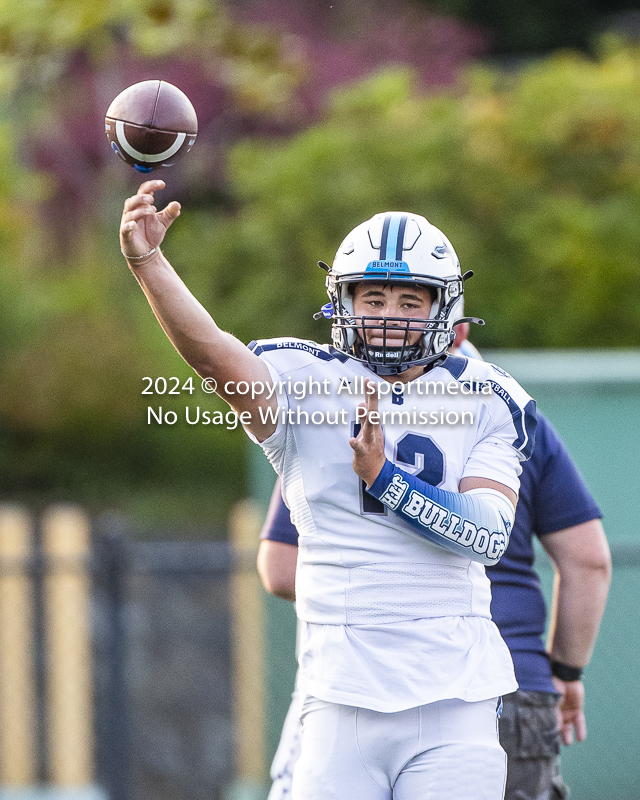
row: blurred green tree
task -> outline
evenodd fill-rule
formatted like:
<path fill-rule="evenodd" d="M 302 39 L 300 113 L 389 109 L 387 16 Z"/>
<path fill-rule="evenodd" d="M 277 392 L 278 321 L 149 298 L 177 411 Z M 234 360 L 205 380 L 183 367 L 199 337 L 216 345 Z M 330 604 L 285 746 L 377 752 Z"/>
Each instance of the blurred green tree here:
<path fill-rule="evenodd" d="M 135 190 L 134 173 L 114 160 L 104 140 L 102 115 L 111 99 L 127 84 L 160 74 L 181 84 L 196 101 L 204 133 L 199 151 L 185 167 L 197 164 L 205 171 L 217 157 L 207 145 L 206 129 L 222 105 L 239 119 L 283 114 L 304 66 L 279 33 L 232 20 L 218 0 L 108 0 L 101 4 L 64 0 L 18 3 L 0 0 L 0 142 L 4 157 L 0 172 L 0 385 L 0 480 L 3 496 L 42 504 L 53 499 L 84 500 L 97 510 L 124 498 L 158 518 L 182 519 L 187 505 L 201 521 L 220 515 L 233 499 L 228 492 L 212 498 L 207 468 L 211 448 L 222 461 L 213 474 L 225 478 L 233 496 L 240 494 L 245 470 L 238 444 L 243 434 L 217 427 L 205 436 L 184 422 L 184 408 L 191 395 L 142 397 L 143 376 L 179 376 L 182 386 L 190 372 L 170 350 L 164 351 L 141 298 L 131 291 L 131 278 L 118 253 L 115 231 L 123 197 Z M 147 424 L 147 406 L 177 411 L 182 421 L 175 430 Z M 208 407 L 222 407 L 203 395 Z M 171 173 L 186 183 L 186 172 Z"/>
<path fill-rule="evenodd" d="M 310 320 L 325 298 L 316 259 L 330 260 L 344 233 L 368 216 L 386 209 L 410 209 L 423 214 L 450 236 L 465 268 L 477 273 L 468 286 L 467 312 L 486 318 L 487 327 L 472 331 L 478 345 L 496 347 L 592 347 L 640 345 L 640 80 L 640 49 L 608 41 L 598 59 L 562 52 L 509 75 L 481 66 L 470 71 L 466 86 L 434 96 L 421 96 L 408 71 L 389 71 L 336 94 L 325 120 L 283 144 L 247 142 L 236 147 L 231 157 L 230 186 L 239 211 L 211 226 L 209 220 L 186 212 L 172 238 L 178 254 L 196 240 L 204 245 L 195 258 L 181 259 L 187 279 L 216 311 L 223 325 L 246 338 L 284 333 L 327 340 L 327 324 Z"/>
<path fill-rule="evenodd" d="M 328 86 L 366 72 L 389 56 L 421 67 L 425 81 L 446 83 L 471 53 L 482 52 L 482 40 L 469 29 L 402 3 L 391 18 L 384 8 L 343 7 L 339 19 L 333 13 L 315 16 L 310 5 L 282 2 L 267 26 L 232 17 L 221 0 L 109 0 L 99 5 L 71 0 L 29 0 L 20 4 L 0 0 L 0 112 L 12 129 L 15 151 L 7 143 L 0 200 L 7 207 L 5 236 L 0 242 L 1 330 L 0 475 L 3 496 L 40 503 L 55 499 L 83 500 L 97 510 L 114 503 L 159 518 L 208 520 L 222 512 L 243 489 L 243 433 L 218 426 L 203 430 L 184 422 L 185 405 L 221 408 L 215 399 L 197 394 L 141 396 L 143 377 L 180 377 L 181 386 L 190 373 L 160 336 L 118 253 L 115 231 L 123 197 L 133 192 L 139 177 L 113 157 L 103 135 L 103 113 L 114 95 L 130 83 L 160 75 L 183 88 L 195 104 L 201 127 L 196 149 L 168 176 L 174 193 L 203 219 L 227 201 L 224 156 L 229 143 L 241 134 L 283 136 L 311 121 Z M 177 426 L 147 424 L 148 407 L 179 413 Z M 30 188 L 30 168 L 38 171 L 39 181 Z M 222 281 L 233 287 L 233 273 Z M 303 93 L 294 91 L 304 77 Z M 293 27 L 278 25 L 296 19 Z"/>
<path fill-rule="evenodd" d="M 226 182 L 227 206 L 187 203 L 167 240 L 165 252 L 218 322 L 244 340 L 282 334 L 327 341 L 328 323 L 311 319 L 326 298 L 317 259 L 330 261 L 343 236 L 360 221 L 385 209 L 409 209 L 422 213 L 449 235 L 464 266 L 477 274 L 468 285 L 467 312 L 486 318 L 487 326 L 472 333 L 479 346 L 552 347 L 640 345 L 640 165 L 640 51 L 620 43 L 604 42 L 597 58 L 563 52 L 511 73 L 476 66 L 457 87 L 425 97 L 411 71 L 390 70 L 336 93 L 321 122 L 287 139 L 242 142 L 231 153 Z M 38 225 L 33 206 L 48 186 L 18 167 L 8 130 L 0 128 L 0 141 L 7 156 L 0 170 L 0 249 L 0 321 L 3 355 L 0 365 L 0 475 L 4 496 L 84 500 L 96 509 L 115 504 L 157 518 L 208 520 L 223 513 L 243 490 L 245 437 L 223 425 L 202 427 L 185 423 L 184 407 L 222 408 L 203 393 L 143 396 L 143 376 L 188 379 L 189 371 L 164 339 L 117 252 L 114 209 L 122 204 L 113 185 L 89 200 L 103 226 L 74 231 L 74 258 L 67 263 L 50 248 L 46 230 Z M 148 406 L 178 413 L 176 426 L 148 424 Z M 172 199 L 173 190 L 164 191 L 158 202 Z"/>
<path fill-rule="evenodd" d="M 242 25 L 231 18 L 220 0 L 107 0 L 101 3 L 87 3 L 82 0 L 25 0 L 20 3 L 0 0 L 0 93 L 53 85 L 63 74 L 79 51 L 87 51 L 95 62 L 117 70 L 126 51 L 147 59 L 174 57 L 204 65 L 211 75 L 231 89 L 235 102 L 248 109 L 266 109 L 285 101 L 298 79 L 298 64 L 285 58 L 281 37 L 255 26 Z"/>

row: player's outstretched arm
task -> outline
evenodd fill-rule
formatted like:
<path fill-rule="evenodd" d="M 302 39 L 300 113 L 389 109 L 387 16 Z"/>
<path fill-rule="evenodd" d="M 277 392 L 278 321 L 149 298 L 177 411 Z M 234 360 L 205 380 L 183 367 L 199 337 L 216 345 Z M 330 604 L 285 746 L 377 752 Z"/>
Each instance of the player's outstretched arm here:
<path fill-rule="evenodd" d="M 247 427 L 261 442 L 275 431 L 275 423 L 261 417 L 260 410 L 277 405 L 275 397 L 267 398 L 267 392 L 252 398 L 250 394 L 241 395 L 233 390 L 239 381 L 255 382 L 266 387 L 272 385 L 267 366 L 237 339 L 219 328 L 210 315 L 191 293 L 159 249 L 167 230 L 180 213 L 180 205 L 174 200 L 159 213 L 154 203 L 154 193 L 165 186 L 164 181 L 154 180 L 143 183 L 136 194 L 125 201 L 120 230 L 121 248 L 136 279 L 142 288 L 161 326 L 180 354 L 201 377 L 215 379 L 218 388 L 217 393 L 238 412 L 249 412 L 251 420 Z"/>
<path fill-rule="evenodd" d="M 367 490 L 406 522 L 421 536 L 438 545 L 485 565 L 493 565 L 500 559 L 506 549 L 515 515 L 516 495 L 510 488 L 491 480 L 479 478 L 462 479 L 459 492 L 446 491 L 433 486 L 400 468 L 386 459 L 384 453 L 384 439 L 381 426 L 376 420 L 378 405 L 376 392 L 368 393 L 372 383 L 367 380 L 366 413 L 358 436 L 349 440 L 354 453 L 353 470 L 367 483 Z"/>

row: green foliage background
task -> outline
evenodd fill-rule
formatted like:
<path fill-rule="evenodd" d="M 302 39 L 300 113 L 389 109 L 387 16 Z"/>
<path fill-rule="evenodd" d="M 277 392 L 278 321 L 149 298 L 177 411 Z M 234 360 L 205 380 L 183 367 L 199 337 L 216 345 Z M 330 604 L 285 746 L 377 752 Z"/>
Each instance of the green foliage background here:
<path fill-rule="evenodd" d="M 292 87 L 298 80 L 298 64 L 286 58 L 281 36 L 275 31 L 239 24 L 231 18 L 221 0 L 104 0 L 99 3 L 71 0 L 0 0 L 0 91 L 5 97 L 18 95 L 18 106 L 25 104 L 25 92 L 33 91 L 38 105 L 43 103 L 43 89 L 53 90 L 72 59 L 80 53 L 89 55 L 97 67 L 102 66 L 112 73 L 117 73 L 124 55 L 134 55 L 141 59 L 178 58 L 198 65 L 230 89 L 235 103 L 247 109 L 266 110 L 286 101 Z"/>
<path fill-rule="evenodd" d="M 409 71 L 391 70 L 337 92 L 321 121 L 288 139 L 241 142 L 230 153 L 226 207 L 187 206 L 167 237 L 165 251 L 187 283 L 223 326 L 245 341 L 280 334 L 327 341 L 328 323 L 311 319 L 326 298 L 317 259 L 330 261 L 344 234 L 377 211 L 400 208 L 424 214 L 450 237 L 465 269 L 474 269 L 465 310 L 486 320 L 486 327 L 472 332 L 479 347 L 608 347 L 640 345 L 640 50 L 620 42 L 605 41 L 596 59 L 564 51 L 510 72 L 479 66 L 470 69 L 459 87 L 426 97 Z M 187 425 L 182 418 L 175 426 L 147 424 L 147 406 L 183 413 L 184 406 L 221 409 L 219 402 L 197 390 L 193 395 L 144 397 L 142 377 L 177 376 L 182 384 L 190 374 L 162 334 L 118 252 L 116 231 L 122 198 L 106 185 L 67 259 L 58 258 L 36 216 L 38 203 L 48 192 L 46 177 L 30 174 L 15 156 L 22 129 L 17 117 L 0 128 L 0 145 L 5 156 L 0 164 L 0 491 L 2 498 L 42 503 L 55 499 L 82 501 L 95 511 L 116 507 L 141 519 L 206 523 L 223 518 L 231 503 L 245 492 L 245 463 L 249 445 L 241 430 Z M 172 198 L 170 181 L 159 203 Z"/>
<path fill-rule="evenodd" d="M 487 326 L 472 333 L 481 347 L 610 347 L 640 344 L 640 156 L 640 51 L 609 42 L 597 61 L 572 53 L 557 54 L 510 75 L 480 67 L 470 70 L 465 87 L 439 96 L 420 96 L 408 72 L 387 72 L 336 94 L 324 121 L 285 143 L 241 143 L 231 155 L 231 185 L 239 212 L 211 228 L 206 220 L 185 214 L 172 236 L 184 247 L 208 230 L 199 268 L 185 263 L 188 281 L 193 270 L 210 274 L 205 300 L 213 307 L 222 295 L 217 315 L 242 336 L 290 333 L 326 340 L 324 324 L 309 321 L 324 299 L 321 272 L 314 266 L 318 258 L 330 261 L 343 236 L 357 223 L 384 209 L 410 209 L 426 216 L 450 237 L 465 269 L 473 269 L 476 275 L 467 285 L 467 312 L 485 317 Z"/>

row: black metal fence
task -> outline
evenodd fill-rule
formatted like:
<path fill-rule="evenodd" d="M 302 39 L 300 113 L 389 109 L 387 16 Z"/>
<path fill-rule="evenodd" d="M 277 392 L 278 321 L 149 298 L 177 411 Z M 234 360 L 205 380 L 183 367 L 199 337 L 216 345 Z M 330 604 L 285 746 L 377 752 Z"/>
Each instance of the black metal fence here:
<path fill-rule="evenodd" d="M 106 794 L 110 800 L 219 800 L 233 775 L 231 612 L 229 595 L 231 572 L 237 561 L 226 541 L 185 541 L 185 531 L 173 532 L 173 541 L 134 540 L 118 518 L 104 518 L 93 524 L 78 507 L 58 507 L 36 519 L 22 508 L 2 505 L 0 515 L 0 789 L 28 790 L 26 796 L 39 796 L 39 787 L 69 788 L 86 786 L 90 797 Z"/>
<path fill-rule="evenodd" d="M 114 800 L 219 800 L 233 772 L 229 579 L 234 560 L 227 542 L 133 542 L 112 521 L 99 525 L 94 538 L 92 607 L 94 646 L 97 780 Z"/>

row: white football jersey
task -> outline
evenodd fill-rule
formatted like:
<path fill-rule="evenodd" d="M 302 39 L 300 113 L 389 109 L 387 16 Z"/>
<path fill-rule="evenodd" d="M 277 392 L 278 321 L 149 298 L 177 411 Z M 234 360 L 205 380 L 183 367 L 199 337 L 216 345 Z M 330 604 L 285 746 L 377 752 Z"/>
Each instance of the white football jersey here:
<path fill-rule="evenodd" d="M 393 385 L 374 375 L 367 367 L 328 346 L 290 338 L 254 342 L 250 347 L 268 366 L 278 397 L 277 429 L 261 446 L 282 479 L 283 495 L 299 534 L 296 604 L 298 616 L 308 624 L 300 656 L 302 685 L 322 699 L 388 711 L 400 702 L 405 708 L 448 696 L 479 700 L 484 689 L 465 690 L 461 683 L 478 683 L 467 656 L 451 653 L 452 663 L 457 663 L 460 681 L 447 674 L 447 659 L 437 658 L 440 681 L 423 669 L 437 697 L 412 674 L 403 700 L 395 677 L 387 692 L 363 675 L 370 656 L 380 660 L 394 631 L 403 632 L 392 648 L 425 635 L 431 642 L 424 652 L 433 653 L 433 641 L 440 641 L 442 624 L 450 626 L 452 617 L 470 618 L 456 624 L 461 633 L 453 649 L 471 650 L 471 641 L 488 638 L 482 649 L 496 645 L 500 667 L 492 663 L 493 676 L 485 681 L 487 697 L 515 689 L 508 652 L 490 620 L 490 585 L 482 565 L 421 538 L 411 527 L 365 491 L 364 482 L 353 472 L 350 440 L 358 431 L 357 409 L 364 401 L 364 380 L 369 377 L 382 385 L 379 407 L 387 459 L 431 484 L 456 493 L 462 477 L 492 478 L 518 492 L 520 463 L 531 452 L 536 406 L 520 386 L 503 371 L 491 364 L 454 356 L 408 384 Z M 385 644 L 375 645 L 376 629 L 384 635 Z M 355 654 L 353 632 L 359 632 L 356 648 L 365 650 Z M 445 684 L 456 686 L 455 694 L 446 694 Z M 511 677 L 495 681 L 502 672 Z M 344 686 L 353 678 L 353 689 Z"/>

